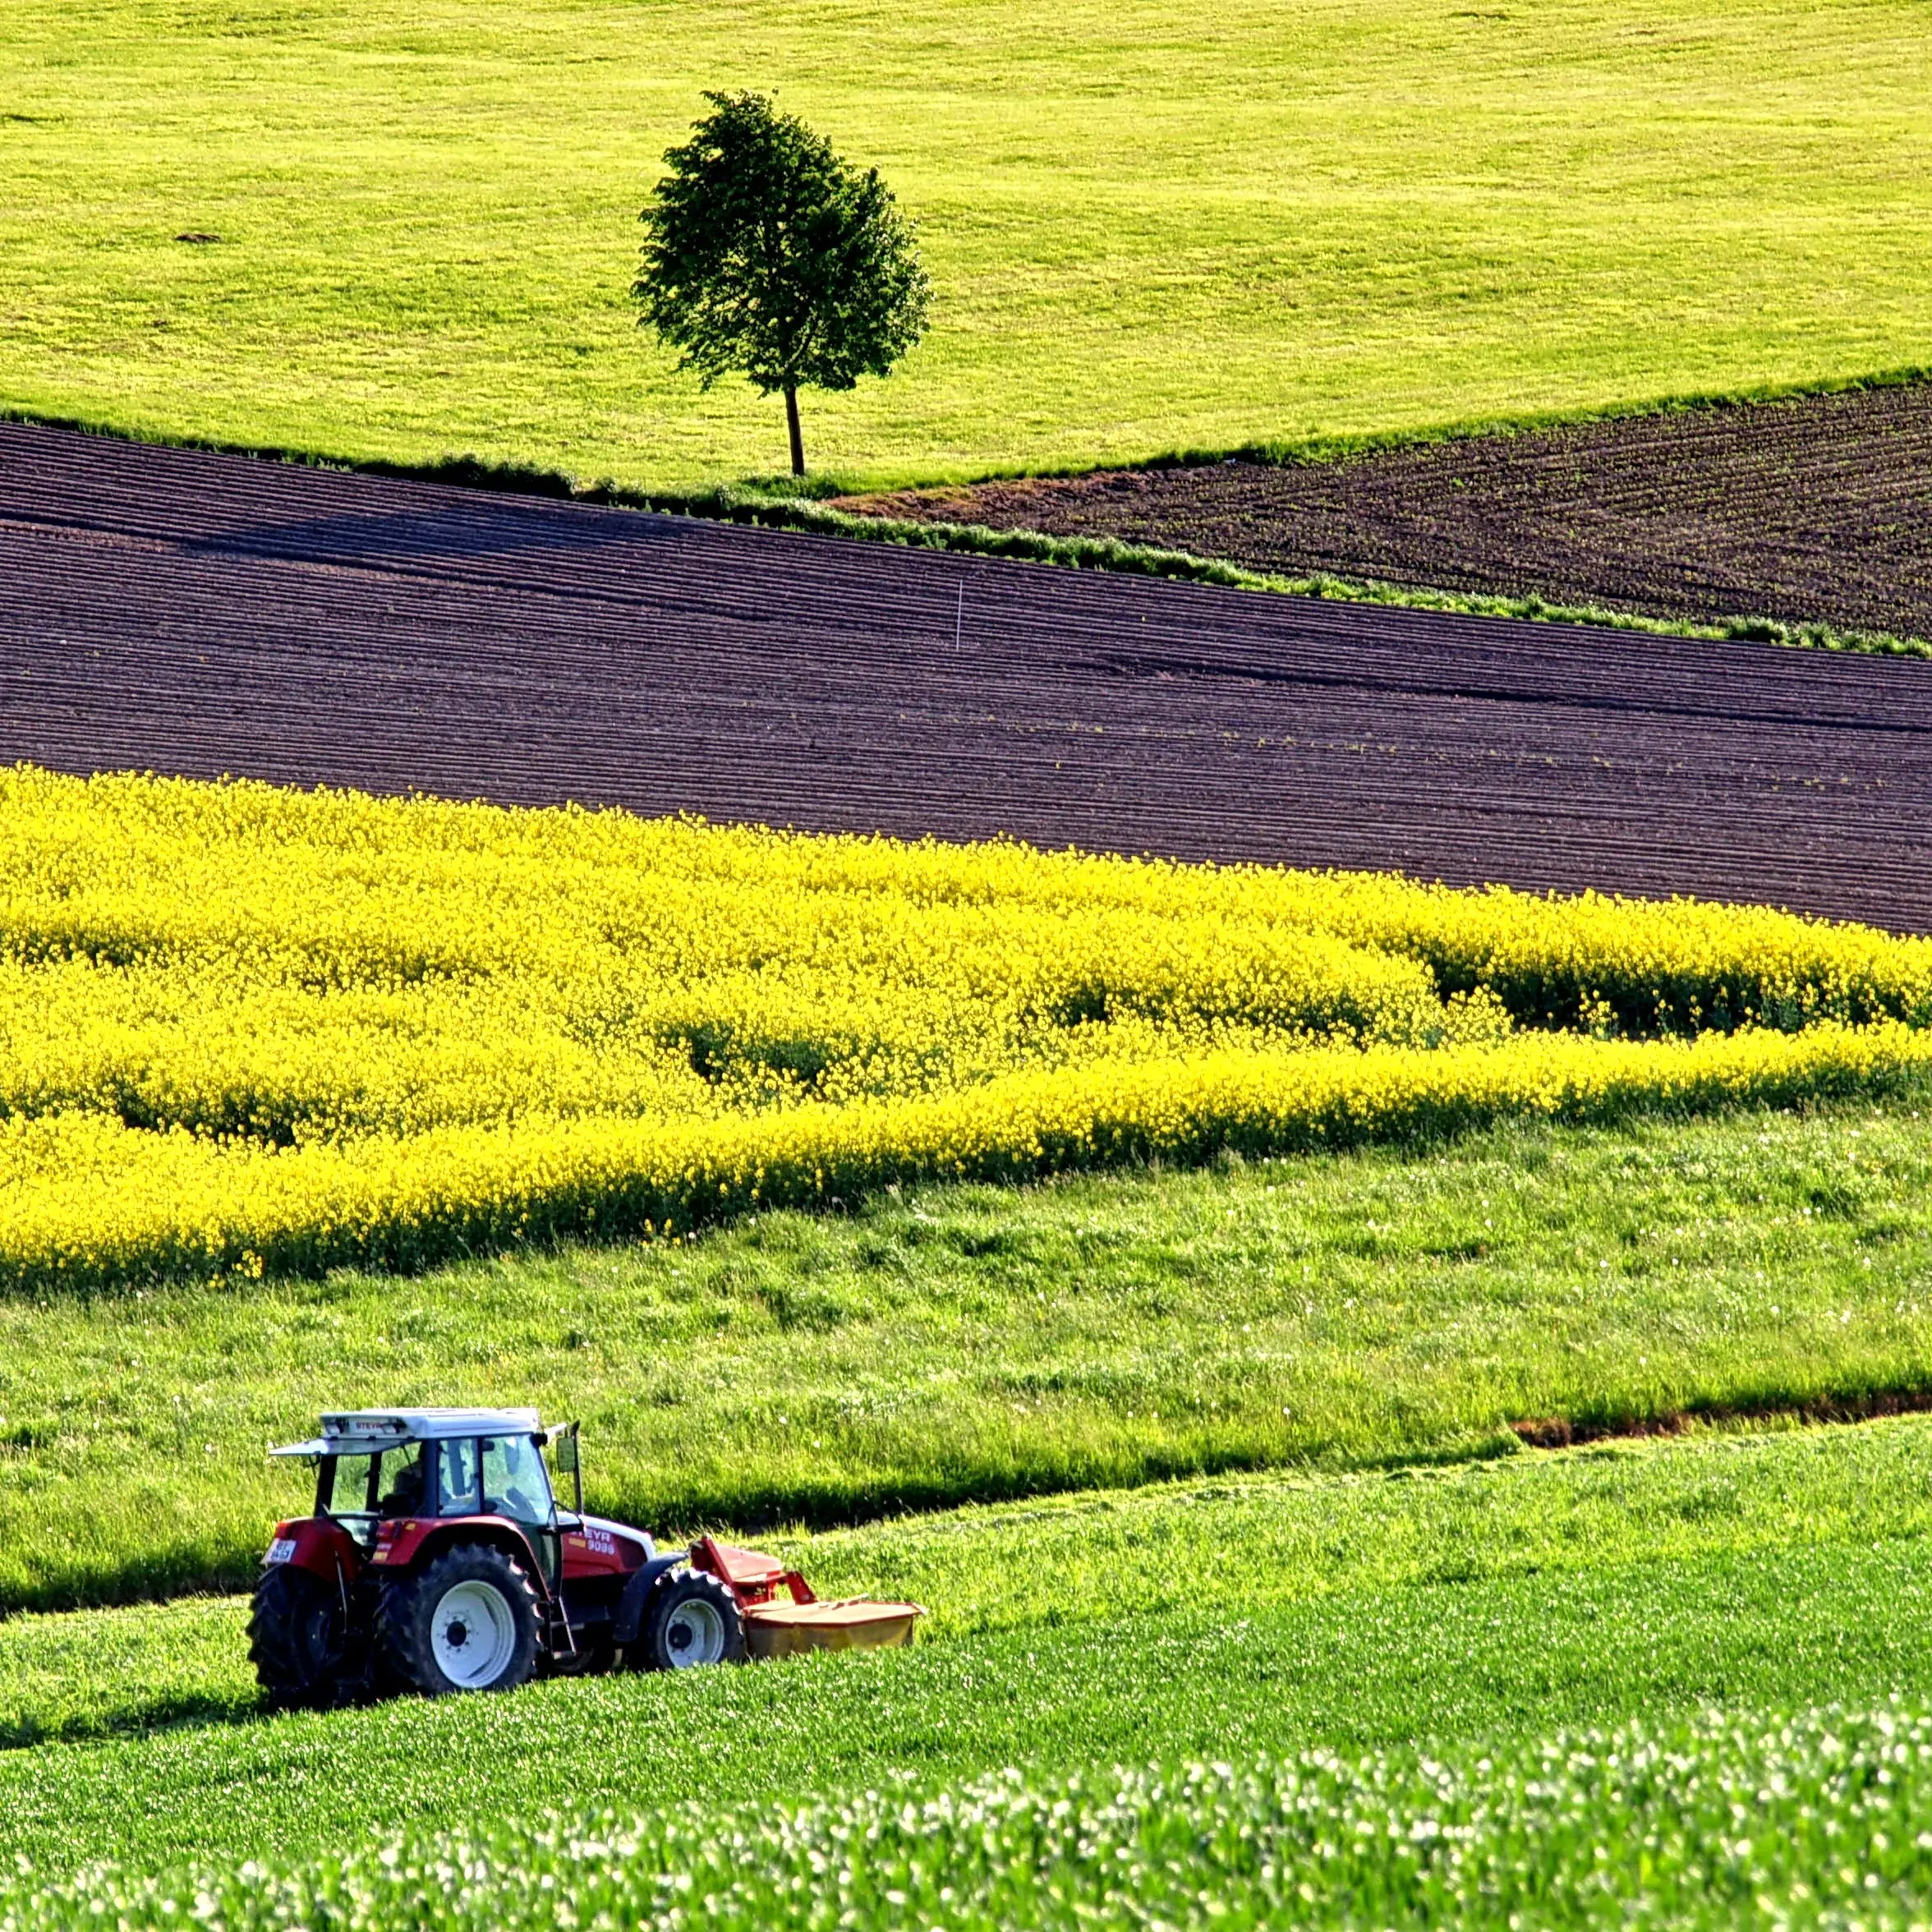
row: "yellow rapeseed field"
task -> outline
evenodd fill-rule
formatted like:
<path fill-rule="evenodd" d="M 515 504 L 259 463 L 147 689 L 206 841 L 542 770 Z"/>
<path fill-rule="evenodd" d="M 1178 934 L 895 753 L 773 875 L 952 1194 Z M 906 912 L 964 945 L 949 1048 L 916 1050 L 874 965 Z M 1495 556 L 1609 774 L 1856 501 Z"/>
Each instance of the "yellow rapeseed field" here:
<path fill-rule="evenodd" d="M 1394 878 L 1172 865 L 1031 850 L 798 835 L 569 809 L 544 812 L 128 777 L 77 780 L 22 767 L 0 775 L 0 1286 L 28 1289 L 375 1263 L 408 1267 L 451 1253 L 568 1232 L 674 1234 L 759 1203 L 816 1203 L 924 1175 L 1017 1176 L 1105 1161 L 1292 1148 L 1456 1128 L 1513 1113 L 1594 1118 L 1635 1106 L 1793 1099 L 1896 1080 L 1931 1057 L 1932 944 L 1758 909 L 1448 890 Z"/>

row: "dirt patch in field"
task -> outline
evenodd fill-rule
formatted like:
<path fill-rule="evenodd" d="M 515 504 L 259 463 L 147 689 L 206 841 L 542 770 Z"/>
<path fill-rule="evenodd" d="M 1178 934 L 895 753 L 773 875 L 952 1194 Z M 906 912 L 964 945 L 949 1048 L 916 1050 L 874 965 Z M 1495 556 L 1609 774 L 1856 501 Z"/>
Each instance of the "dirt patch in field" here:
<path fill-rule="evenodd" d="M 1557 1417 L 1526 1419 L 1509 1424 L 1511 1430 L 1525 1447 L 1552 1450 L 1600 1441 L 1681 1435 L 1695 1428 L 1754 1421 L 1787 1420 L 1806 1425 L 1849 1424 L 1904 1414 L 1932 1412 L 1932 1391 L 1916 1390 L 1869 1392 L 1845 1397 L 1824 1396 L 1801 1403 L 1715 1405 L 1698 1410 L 1675 1410 L 1656 1415 L 1594 1422 Z"/>
<path fill-rule="evenodd" d="M 1669 618 L 1766 617 L 1932 638 L 1932 383 L 1755 405 L 1709 407 L 1390 451 L 1334 464 L 1290 467 L 1240 460 L 844 499 L 843 507 L 862 513 L 1133 540 L 1295 576 L 1322 573 L 1418 587 L 1525 596 Z"/>

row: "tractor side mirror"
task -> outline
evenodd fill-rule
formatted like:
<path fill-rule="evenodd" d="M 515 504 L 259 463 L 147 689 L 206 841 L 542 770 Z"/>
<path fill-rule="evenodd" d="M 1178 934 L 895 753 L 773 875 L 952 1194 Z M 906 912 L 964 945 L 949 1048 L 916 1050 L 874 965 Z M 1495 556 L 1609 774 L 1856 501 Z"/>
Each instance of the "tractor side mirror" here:
<path fill-rule="evenodd" d="M 577 1513 L 581 1516 L 583 1509 L 582 1481 L 579 1448 L 579 1423 L 573 1421 L 553 1429 L 550 1437 L 554 1466 L 559 1475 L 568 1474 L 573 1479 Z"/>

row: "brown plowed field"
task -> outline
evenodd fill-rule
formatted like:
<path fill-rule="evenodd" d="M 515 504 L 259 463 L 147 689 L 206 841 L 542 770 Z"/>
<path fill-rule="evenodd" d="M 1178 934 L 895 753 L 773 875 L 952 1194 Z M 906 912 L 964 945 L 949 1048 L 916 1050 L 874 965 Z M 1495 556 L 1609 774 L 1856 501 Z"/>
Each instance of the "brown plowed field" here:
<path fill-rule="evenodd" d="M 1932 930 L 1932 663 L 1668 640 L 1309 601 L 416 485 L 16 428 L 0 426 L 0 755 L 78 771 L 132 767 L 540 803 L 569 798 L 729 819 L 968 838 L 1004 831 L 1046 844 L 1404 871 L 1428 877 L 1753 899 Z"/>
<path fill-rule="evenodd" d="M 1299 577 L 1319 573 L 1460 591 L 1530 596 L 1668 618 L 1767 617 L 1932 639 L 1932 384 L 1741 407 L 1714 407 L 1401 449 L 1334 464 L 1295 467 L 1243 462 L 1014 482 L 847 500 L 853 509 L 1068 536 L 1113 536 Z"/>

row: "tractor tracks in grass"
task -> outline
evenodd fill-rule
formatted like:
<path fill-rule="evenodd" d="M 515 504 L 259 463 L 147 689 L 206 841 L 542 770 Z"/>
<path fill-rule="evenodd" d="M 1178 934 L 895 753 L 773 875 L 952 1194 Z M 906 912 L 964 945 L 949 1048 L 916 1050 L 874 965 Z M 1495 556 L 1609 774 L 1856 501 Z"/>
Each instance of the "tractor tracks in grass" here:
<path fill-rule="evenodd" d="M 27 425 L 0 425 L 0 757 L 79 772 L 129 768 L 537 804 L 575 802 L 814 829 L 1028 842 L 1202 859 L 1396 871 L 1428 879 L 1763 902 L 1909 930 L 1932 929 L 1932 663 L 1342 604 L 784 532 L 131 444 Z"/>

